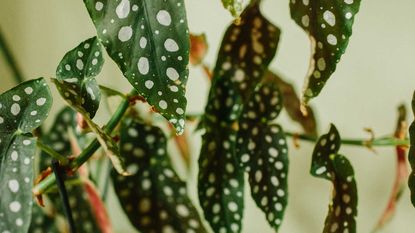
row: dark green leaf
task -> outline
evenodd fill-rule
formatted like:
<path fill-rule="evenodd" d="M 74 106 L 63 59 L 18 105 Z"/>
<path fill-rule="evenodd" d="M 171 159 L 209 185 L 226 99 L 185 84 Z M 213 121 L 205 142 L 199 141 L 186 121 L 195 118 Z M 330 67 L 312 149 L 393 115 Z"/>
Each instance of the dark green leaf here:
<path fill-rule="evenodd" d="M 260 12 L 259 3 L 253 3 L 245 9 L 241 16 L 241 22 L 238 24 L 232 24 L 227 30 L 222 42 L 213 76 L 213 88 L 217 79 L 221 78 L 230 80 L 237 90 L 237 94 L 241 95 L 244 102 L 247 102 L 256 87 L 262 79 L 265 72 L 269 64 L 275 55 L 280 34 L 280 30 L 266 19 Z"/>
<path fill-rule="evenodd" d="M 408 185 L 411 191 L 411 201 L 414 207 L 415 207 L 415 121 L 413 121 L 409 128 L 410 143 L 410 147 L 408 155 L 408 159 L 412 169 L 411 173 L 409 176 L 408 181 Z M 413 113 L 415 116 L 415 91 L 413 96 L 412 103 L 412 107 Z"/>
<path fill-rule="evenodd" d="M 58 67 L 57 68 L 56 75 L 58 80 L 65 83 L 64 88 L 58 89 L 62 97 L 77 108 L 81 108 L 88 112 L 90 118 L 93 118 L 99 106 L 101 95 L 99 87 L 94 77 L 99 74 L 102 68 L 104 61 L 101 50 L 101 46 L 97 38 L 93 37 L 81 43 L 77 47 L 65 54 Z"/>
<path fill-rule="evenodd" d="M 211 89 L 210 95 L 215 97 L 207 105 L 203 123 L 206 131 L 203 137 L 203 142 L 200 154 L 199 161 L 198 194 L 204 213 L 206 219 L 210 224 L 214 232 L 241 232 L 241 223 L 243 215 L 244 204 L 243 200 L 244 188 L 244 176 L 235 157 L 235 146 L 237 123 L 238 118 L 240 114 L 240 100 L 229 81 L 221 79 L 216 82 L 215 87 Z"/>
<path fill-rule="evenodd" d="M 329 133 L 320 137 L 313 152 L 312 161 L 310 172 L 313 176 L 323 178 L 332 181 L 334 189 L 333 194 L 332 201 L 330 202 L 328 214 L 325 223 L 323 233 L 336 232 L 343 232 L 356 233 L 356 223 L 355 218 L 357 215 L 357 206 L 358 200 L 356 183 L 355 181 L 353 168 L 347 158 L 340 154 L 338 152 L 341 142 L 340 136 L 334 125 L 331 125 Z"/>
<path fill-rule="evenodd" d="M 120 155 L 118 147 L 114 140 L 100 127 L 90 118 L 88 113 L 81 107 L 79 107 L 79 103 L 74 104 L 71 99 L 65 99 L 75 110 L 82 114 L 83 118 L 87 123 L 90 128 L 95 134 L 102 148 L 111 161 L 113 165 L 119 173 L 124 175 L 128 175 L 125 169 L 122 156 Z M 59 92 L 63 93 L 67 91 L 72 92 L 70 91 L 77 87 L 73 84 L 57 80 L 58 79 L 52 79 L 52 80 L 58 88 Z M 76 99 L 80 100 L 79 98 Z"/>
<path fill-rule="evenodd" d="M 303 101 L 306 103 L 312 98 L 318 95 L 327 81 L 335 70 L 336 66 L 347 47 L 352 32 L 352 28 L 354 17 L 359 10 L 361 0 L 335 0 L 331 1 L 319 0 L 290 0 L 291 16 L 297 24 L 307 32 L 311 40 L 312 56 L 303 95 Z"/>
<path fill-rule="evenodd" d="M 111 58 L 117 63 L 124 75 L 135 88 L 149 103 L 175 126 L 177 132 L 181 134 L 184 129 L 185 113 L 187 101 L 185 97 L 185 90 L 188 74 L 187 66 L 189 58 L 189 37 L 184 0 L 154 0 L 150 1 L 134 0 L 111 1 L 105 0 L 84 0 L 86 6 L 97 30 L 98 37 L 107 50 Z"/>
<path fill-rule="evenodd" d="M 115 191 L 119 199 L 121 204 L 132 224 L 141 232 L 158 233 L 173 232 L 182 233 L 180 232 L 206 233 L 196 210 L 188 197 L 185 183 L 181 181 L 173 169 L 169 158 L 167 154 L 167 139 L 163 133 L 159 128 L 143 124 L 137 121 L 128 119 L 122 124 L 120 136 L 121 152 L 126 156 L 126 163 L 128 170 L 132 175 L 127 177 L 121 176 L 114 172 L 112 174 Z"/>
<path fill-rule="evenodd" d="M 317 134 L 317 124 L 313 109 L 309 106 L 305 106 L 307 114 L 305 116 L 301 110 L 301 103 L 299 98 L 293 85 L 287 82 L 281 78 L 281 76 L 269 71 L 266 74 L 267 77 L 264 79 L 270 79 L 276 83 L 281 93 L 284 108 L 287 112 L 290 118 L 294 121 L 298 122 L 302 127 L 304 131 L 307 135 L 311 135 L 316 136 Z"/>
<path fill-rule="evenodd" d="M 282 221 L 287 203 L 287 196 L 288 154 L 288 150 L 284 132 L 280 126 L 268 123 L 277 117 L 282 107 L 282 100 L 278 88 L 274 82 L 265 82 L 254 94 L 252 99 L 244 109 L 240 121 L 240 129 L 238 133 L 236 152 L 238 160 L 244 169 L 248 172 L 252 195 L 257 205 L 264 212 L 269 223 L 277 232 Z"/>
<path fill-rule="evenodd" d="M 52 99 L 50 91 L 44 79 L 40 78 L 35 80 L 27 81 L 0 95 L 0 188 L 3 192 L 0 196 L 0 232 L 27 233 L 30 224 L 32 204 L 32 195 L 31 188 L 33 181 L 33 169 L 32 162 L 36 147 L 36 139 L 29 133 L 41 125 L 48 115 L 52 103 Z"/>

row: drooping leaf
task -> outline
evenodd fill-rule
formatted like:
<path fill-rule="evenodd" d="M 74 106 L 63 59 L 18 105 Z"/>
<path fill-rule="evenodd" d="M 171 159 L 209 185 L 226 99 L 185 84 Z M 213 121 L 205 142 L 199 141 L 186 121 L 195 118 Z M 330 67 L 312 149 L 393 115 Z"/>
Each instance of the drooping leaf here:
<path fill-rule="evenodd" d="M 280 30 L 266 19 L 260 12 L 259 2 L 255 2 L 248 6 L 241 15 L 241 22 L 238 24 L 233 24 L 229 26 L 222 41 L 222 44 L 219 53 L 213 76 L 213 86 L 217 79 L 221 78 L 230 80 L 237 90 L 237 94 L 241 95 L 244 102 L 247 102 L 256 87 L 260 83 L 269 64 L 275 55 L 280 35 Z"/>
<path fill-rule="evenodd" d="M 124 75 L 134 87 L 147 101 L 151 105 L 174 125 L 178 134 L 183 132 L 184 126 L 186 105 L 185 90 L 188 74 L 187 66 L 189 58 L 189 37 L 184 0 L 155 0 L 151 1 L 133 0 L 110 1 L 106 0 L 84 0 L 85 4 L 97 30 L 98 36 L 111 58 L 117 63 Z"/>
<path fill-rule="evenodd" d="M 183 232 L 206 233 L 197 212 L 187 195 L 186 184 L 182 182 L 173 169 L 167 153 L 167 140 L 163 133 L 159 128 L 143 124 L 136 120 L 128 119 L 121 126 L 120 137 L 121 151 L 125 156 L 128 170 L 133 176 L 121 176 L 114 172 L 111 175 L 116 193 L 120 201 L 122 207 L 133 225 L 141 232 L 165 233 L 166 232 Z"/>
<path fill-rule="evenodd" d="M 225 8 L 231 13 L 233 17 L 238 17 L 241 13 L 242 12 L 244 3 L 246 3 L 246 1 L 244 0 L 222 0 L 222 3 Z"/>
<path fill-rule="evenodd" d="M 210 224 L 214 232 L 241 232 L 242 226 L 241 224 L 243 215 L 244 204 L 243 200 L 244 184 L 244 176 L 235 157 L 235 145 L 237 126 L 237 121 L 239 117 L 241 109 L 240 99 L 230 82 L 224 79 L 216 81 L 215 88 L 211 88 L 210 97 L 215 96 L 215 98 L 209 100 L 209 104 L 206 107 L 203 125 L 206 131 L 202 138 L 203 142 L 200 154 L 199 161 L 198 190 L 199 199 L 206 219 Z"/>
<path fill-rule="evenodd" d="M 410 145 L 408 156 L 408 159 L 411 166 L 411 172 L 408 179 L 408 185 L 411 192 L 411 201 L 414 207 L 415 207 L 415 121 L 413 121 L 409 127 Z M 415 116 L 415 93 L 414 91 L 412 102 L 412 107 L 413 113 Z"/>
<path fill-rule="evenodd" d="M 347 158 L 340 154 L 338 152 L 341 142 L 340 136 L 334 125 L 331 125 L 329 133 L 320 137 L 313 151 L 312 162 L 310 172 L 313 176 L 326 179 L 331 181 L 334 187 L 332 200 L 329 205 L 329 211 L 325 221 L 323 233 L 338 232 L 344 232 L 355 233 L 356 229 L 357 203 L 358 203 L 357 188 L 354 176 L 353 168 Z"/>
<path fill-rule="evenodd" d="M 101 146 L 105 153 L 111 161 L 113 165 L 119 173 L 124 175 L 128 175 L 125 169 L 123 159 L 119 152 L 119 149 L 115 141 L 100 127 L 90 118 L 88 113 L 81 107 L 79 105 L 81 102 L 74 104 L 71 99 L 65 99 L 76 111 L 82 114 L 83 118 L 86 122 L 92 131 L 96 136 Z M 77 87 L 73 84 L 57 80 L 58 79 L 52 79 L 58 90 L 61 94 L 67 92 L 67 91 L 72 92 L 70 91 Z"/>
<path fill-rule="evenodd" d="M 287 203 L 288 150 L 285 135 L 281 127 L 270 122 L 276 118 L 280 112 L 282 107 L 282 103 L 281 96 L 275 82 L 266 81 L 255 93 L 252 99 L 244 109 L 240 121 L 240 129 L 238 133 L 236 151 L 238 160 L 242 166 L 249 175 L 249 181 L 251 188 L 251 193 L 258 207 L 266 214 L 266 218 L 271 226 L 278 231 L 282 221 Z"/>
<path fill-rule="evenodd" d="M 76 228 L 79 232 L 91 232 L 95 233 L 99 232 L 106 233 L 105 228 L 100 223 L 100 217 L 97 215 L 106 215 L 105 209 L 101 209 L 100 214 L 93 210 L 98 206 L 95 197 L 91 198 L 90 192 L 91 188 L 88 180 L 84 176 L 81 180 L 77 172 L 71 179 L 73 180 L 77 180 L 79 184 L 75 185 L 68 185 L 67 188 L 71 209 L 75 220 Z M 54 122 L 48 133 L 42 138 L 43 143 L 48 145 L 61 155 L 68 156 L 77 155 L 76 151 L 72 151 L 73 147 L 71 144 L 71 133 L 78 138 L 76 140 L 84 140 L 83 135 L 78 134 L 76 130 L 76 112 L 69 107 L 65 107 L 58 113 Z M 58 216 L 64 216 L 61 198 L 57 193 L 49 193 L 48 196 L 53 206 L 46 206 L 55 209 Z M 39 167 L 41 171 L 45 169 L 51 165 L 51 158 L 42 151 L 39 163 Z"/>
<path fill-rule="evenodd" d="M 304 115 L 301 110 L 301 103 L 294 88 L 292 84 L 288 83 L 275 73 L 268 71 L 266 74 L 267 78 L 272 80 L 276 83 L 278 87 L 281 92 L 283 103 L 284 108 L 287 112 L 290 118 L 294 121 L 298 122 L 302 127 L 305 133 L 309 135 L 317 135 L 317 124 L 313 109 L 309 106 L 305 106 L 307 115 Z"/>
<path fill-rule="evenodd" d="M 36 139 L 32 137 L 31 132 L 42 124 L 47 117 L 52 104 L 52 99 L 50 91 L 44 79 L 31 80 L 23 83 L 0 95 L 0 188 L 2 192 L 0 196 L 0 232 L 27 233 L 30 223 L 32 208 L 32 195 L 31 188 L 33 181 L 33 170 L 32 161 L 35 153 L 36 145 Z"/>
<path fill-rule="evenodd" d="M 102 68 L 104 61 L 102 54 L 101 46 L 97 38 L 93 37 L 81 43 L 77 47 L 66 53 L 57 68 L 56 76 L 59 81 L 66 83 L 67 88 L 59 90 L 61 94 L 66 100 L 77 108 L 82 108 L 88 113 L 90 118 L 93 118 L 99 106 L 101 95 L 99 87 L 94 77 L 99 74 Z"/>
<path fill-rule="evenodd" d="M 408 175 L 408 171 L 406 158 L 407 150 L 407 146 L 396 146 L 396 171 L 395 178 L 392 190 L 386 207 L 380 218 L 377 223 L 373 232 L 375 232 L 379 230 L 392 219 L 395 214 L 396 210 L 396 206 L 401 197 L 406 185 L 405 186 Z M 398 107 L 398 118 L 397 125 L 395 131 L 394 136 L 398 139 L 404 140 L 406 138 L 408 129 L 407 116 L 407 112 L 404 104 Z"/>
<path fill-rule="evenodd" d="M 331 1 L 317 0 L 291 0 L 290 3 L 291 16 L 294 21 L 307 32 L 311 40 L 312 56 L 308 73 L 306 79 L 303 96 L 303 103 L 307 103 L 312 98 L 318 95 L 328 80 L 335 70 L 337 65 L 345 51 L 352 33 L 352 27 L 355 15 L 358 13 L 361 0 L 335 0 Z"/>

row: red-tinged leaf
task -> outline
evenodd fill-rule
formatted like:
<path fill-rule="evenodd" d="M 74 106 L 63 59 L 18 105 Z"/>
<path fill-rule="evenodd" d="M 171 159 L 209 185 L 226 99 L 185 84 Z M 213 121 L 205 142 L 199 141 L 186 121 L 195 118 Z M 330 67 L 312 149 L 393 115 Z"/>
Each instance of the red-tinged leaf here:
<path fill-rule="evenodd" d="M 403 146 L 396 146 L 396 173 L 394 182 L 393 186 L 387 205 L 378 222 L 375 227 L 374 232 L 379 230 L 392 219 L 396 211 L 396 204 L 400 199 L 403 191 L 405 187 L 406 180 L 408 176 L 408 172 L 407 163 L 406 159 L 407 147 Z M 401 105 L 398 110 L 399 113 L 397 125 L 394 136 L 398 139 L 405 139 L 407 134 L 407 130 L 408 126 L 406 118 L 407 112 L 405 106 Z"/>
<path fill-rule="evenodd" d="M 92 213 L 94 214 L 96 222 L 102 233 L 110 233 L 112 232 L 112 228 L 110 220 L 105 206 L 101 199 L 101 198 L 93 183 L 88 180 L 85 180 L 84 187 L 86 193 L 87 193 L 88 197 L 91 207 Z"/>
<path fill-rule="evenodd" d="M 205 34 L 190 34 L 190 41 L 191 45 L 190 54 L 189 60 L 190 58 L 190 64 L 195 65 L 199 65 L 203 60 L 207 52 L 208 48 L 208 46 Z"/>

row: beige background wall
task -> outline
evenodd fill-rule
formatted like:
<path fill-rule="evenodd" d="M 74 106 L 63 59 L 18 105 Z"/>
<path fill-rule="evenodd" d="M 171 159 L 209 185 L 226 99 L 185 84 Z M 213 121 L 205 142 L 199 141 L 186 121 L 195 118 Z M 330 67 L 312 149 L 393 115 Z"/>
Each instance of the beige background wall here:
<path fill-rule="evenodd" d="M 350 45 L 336 72 L 319 97 L 311 103 L 317 110 L 321 132 L 327 131 L 329 122 L 335 123 L 343 137 L 367 137 L 362 128 L 372 127 L 377 135 L 389 134 L 394 131 L 397 105 L 405 102 L 408 107 L 415 87 L 415 2 L 411 0 L 390 1 L 386 0 L 364 0 L 357 18 Z M 34 1 L 20 0 L 2 0 L 0 4 L 0 25 L 8 40 L 27 79 L 41 76 L 53 77 L 56 66 L 64 53 L 85 39 L 94 35 L 94 29 L 81 0 L 58 1 L 54 0 L 38 0 Z M 286 217 L 280 232 L 293 233 L 310 233 L 321 232 L 330 194 L 330 186 L 328 182 L 313 178 L 308 174 L 312 145 L 303 141 L 300 149 L 291 148 L 291 158 L 289 187 L 290 197 Z M 367 149 L 343 146 L 341 150 L 352 162 L 355 168 L 359 192 L 359 201 L 358 232 L 370 232 L 385 205 L 393 179 L 394 171 L 394 148 L 377 149 L 377 154 L 371 153 Z M 270 67 L 279 71 L 296 84 L 300 91 L 308 64 L 309 43 L 305 34 L 289 19 L 288 0 L 264 0 L 263 10 L 272 22 L 280 26 L 283 32 L 277 56 Z M 186 0 L 190 30 L 194 32 L 205 32 L 211 46 L 207 59 L 207 64 L 214 64 L 216 54 L 223 31 L 231 19 L 228 13 L 222 9 L 219 0 Z M 388 233 L 411 232 L 415 227 L 415 210 L 409 203 L 409 190 L 404 190 L 403 199 L 399 204 L 397 217 L 381 232 Z M 208 90 L 206 81 L 199 69 L 192 69 L 188 88 L 189 112 L 202 112 Z M 247 208 L 245 212 L 244 233 L 256 232 L 267 233 L 273 232 L 266 223 L 261 212 L 256 209 L 252 201 L 247 200 Z M 129 87 L 112 61 L 108 57 L 104 70 L 99 79 L 102 83 L 127 91 Z M 133 232 L 116 207 L 116 200 L 111 197 L 110 202 L 114 226 L 118 232 Z M 1 57 L 0 62 L 0 93 L 14 85 L 10 74 Z M 279 120 L 286 129 L 297 130 L 298 126 L 291 123 L 284 114 Z M 194 161 L 195 163 L 200 144 L 200 135 L 194 134 Z M 196 171 L 194 171 L 188 183 L 195 201 L 195 181 Z M 62 102 L 56 98 L 54 112 L 59 108 Z"/>

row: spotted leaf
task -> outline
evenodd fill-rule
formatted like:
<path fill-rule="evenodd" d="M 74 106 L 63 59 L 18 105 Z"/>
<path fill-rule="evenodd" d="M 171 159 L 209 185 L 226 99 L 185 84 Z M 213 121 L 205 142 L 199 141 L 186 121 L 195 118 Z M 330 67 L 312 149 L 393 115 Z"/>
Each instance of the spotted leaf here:
<path fill-rule="evenodd" d="M 111 175 L 116 193 L 122 206 L 131 222 L 140 232 L 160 233 L 169 232 L 193 232 L 204 233 L 206 232 L 203 227 L 197 212 L 188 197 L 185 183 L 181 181 L 173 169 L 169 158 L 167 154 L 167 139 L 163 133 L 159 128 L 143 124 L 135 120 L 128 119 L 121 126 L 120 136 L 121 152 L 125 155 L 128 170 L 133 176 L 121 176 L 114 172 Z"/>
<path fill-rule="evenodd" d="M 57 68 L 56 76 L 59 81 L 66 83 L 69 88 L 59 90 L 62 96 L 70 103 L 84 109 L 92 119 L 94 117 L 99 106 L 101 95 L 99 87 L 94 77 L 99 74 L 102 68 L 104 61 L 102 55 L 101 46 L 97 38 L 93 37 L 81 43 L 77 47 L 66 53 Z"/>
<path fill-rule="evenodd" d="M 124 75 L 134 87 L 147 101 L 151 105 L 173 124 L 180 135 L 184 129 L 185 112 L 187 101 L 185 97 L 185 90 L 188 74 L 187 64 L 188 66 L 190 43 L 184 1 L 180 0 L 155 0 L 151 1 L 133 0 L 110 1 L 106 0 L 84 0 L 85 4 L 94 23 L 100 40 L 113 60 L 117 63 Z"/>
<path fill-rule="evenodd" d="M 408 156 L 408 159 L 411 166 L 412 171 L 411 172 L 408 179 L 408 185 L 411 191 L 411 201 L 414 207 L 415 207 L 415 121 L 413 121 L 409 127 L 410 145 Z M 412 103 L 412 107 L 413 113 L 415 116 L 415 91 L 413 96 Z"/>
<path fill-rule="evenodd" d="M 0 232 L 27 233 L 30 223 L 32 208 L 32 197 L 31 188 L 33 181 L 33 169 L 32 162 L 36 147 L 36 139 L 32 137 L 31 132 L 42 124 L 47 117 L 52 103 L 52 99 L 50 91 L 44 79 L 38 79 L 25 82 L 0 95 L 0 188 L 2 192 L 0 196 Z"/>
<path fill-rule="evenodd" d="M 305 133 L 309 135 L 317 135 L 317 124 L 313 109 L 309 106 L 305 106 L 307 114 L 305 116 L 301 111 L 301 102 L 299 98 L 293 85 L 285 80 L 279 75 L 270 71 L 266 73 L 266 79 L 269 79 L 276 83 L 280 91 L 282 96 L 282 100 L 284 108 L 287 112 L 289 117 L 294 121 L 299 123 L 302 127 Z"/>
<path fill-rule="evenodd" d="M 334 189 L 332 200 L 329 206 L 329 211 L 325 221 L 323 233 L 336 232 L 343 232 L 356 233 L 356 228 L 357 204 L 358 202 L 357 189 L 352 166 L 345 156 L 338 154 L 341 141 L 340 136 L 334 125 L 331 125 L 329 133 L 320 137 L 313 152 L 311 168 L 310 172 L 313 176 L 323 178 L 332 181 Z"/>
<path fill-rule="evenodd" d="M 118 147 L 115 141 L 100 127 L 90 118 L 88 113 L 79 105 L 81 102 L 74 104 L 71 99 L 65 99 L 75 110 L 81 114 L 88 125 L 92 131 L 96 136 L 101 146 L 111 161 L 113 165 L 119 173 L 124 175 L 128 175 L 125 169 L 122 156 L 120 155 Z M 55 79 L 51 79 L 56 84 L 58 90 L 61 94 L 75 89 L 77 87 L 73 84 L 69 83 Z M 76 97 L 77 100 L 82 101 L 80 97 Z"/>
<path fill-rule="evenodd" d="M 202 138 L 203 142 L 200 154 L 199 161 L 198 190 L 199 199 L 206 219 L 210 224 L 214 232 L 241 232 L 241 223 L 243 215 L 244 204 L 243 200 L 244 184 L 244 176 L 235 157 L 235 146 L 237 123 L 241 109 L 240 99 L 230 82 L 224 79 L 219 79 L 211 90 L 209 103 L 206 107 L 205 115 L 203 121 L 203 125 L 206 131 Z"/>
<path fill-rule="evenodd" d="M 240 121 L 240 128 L 237 139 L 236 156 L 242 166 L 249 175 L 249 181 L 251 188 L 251 193 L 258 207 L 266 214 L 266 218 L 271 226 L 278 231 L 282 221 L 287 203 L 287 186 L 288 162 L 288 150 L 284 132 L 280 126 L 268 123 L 277 117 L 282 107 L 282 103 L 279 91 L 275 83 L 271 82 L 267 82 L 256 91 L 252 99 L 244 109 Z"/>
<path fill-rule="evenodd" d="M 238 94 L 242 96 L 242 101 L 247 102 L 254 90 L 261 80 L 269 64 L 275 55 L 280 34 L 280 30 L 266 19 L 260 12 L 259 3 L 255 2 L 246 8 L 242 14 L 240 23 L 229 26 L 224 36 L 213 75 L 213 81 L 220 78 L 230 80 L 236 88 Z"/>
<path fill-rule="evenodd" d="M 352 27 L 355 15 L 358 13 L 361 0 L 335 0 L 331 1 L 317 0 L 291 0 L 290 3 L 291 16 L 296 23 L 306 31 L 311 40 L 312 56 L 303 95 L 303 100 L 306 104 L 312 98 L 318 95 L 327 81 L 335 70 L 337 65 L 345 51 L 352 33 Z"/>

